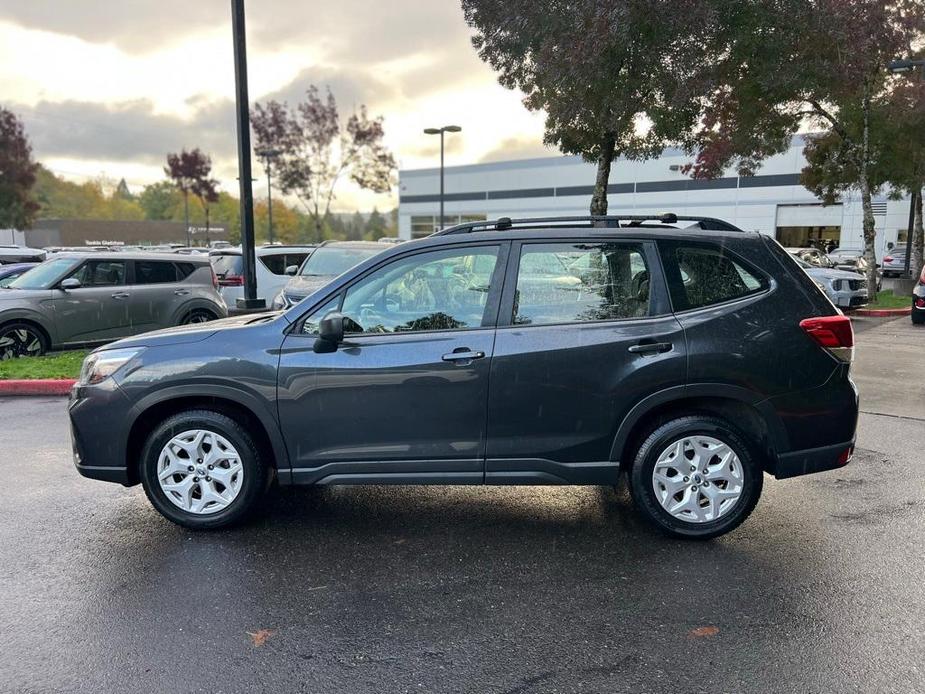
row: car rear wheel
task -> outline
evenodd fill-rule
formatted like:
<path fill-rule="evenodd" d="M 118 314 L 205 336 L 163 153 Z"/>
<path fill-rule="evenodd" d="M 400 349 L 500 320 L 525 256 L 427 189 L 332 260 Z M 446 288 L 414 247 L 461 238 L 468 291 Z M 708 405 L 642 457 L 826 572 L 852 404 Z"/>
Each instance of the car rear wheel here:
<path fill-rule="evenodd" d="M 210 311 L 203 309 L 195 309 L 186 316 L 180 324 L 184 325 L 202 323 L 208 322 L 216 319 L 216 315 Z"/>
<path fill-rule="evenodd" d="M 47 351 L 48 347 L 46 339 L 40 330 L 28 323 L 16 323 L 8 323 L 0 328 L 0 360 L 31 356 L 41 356 Z"/>
<path fill-rule="evenodd" d="M 223 414 L 207 410 L 196 410 L 176 414 L 162 422 L 148 437 L 141 459 L 141 479 L 146 495 L 157 510 L 169 520 L 191 529 L 213 529 L 227 526 L 242 520 L 254 510 L 266 489 L 270 471 L 252 437 L 239 423 Z"/>
<path fill-rule="evenodd" d="M 673 536 L 691 539 L 709 539 L 730 532 L 748 517 L 760 497 L 763 482 L 761 469 L 744 437 L 723 419 L 706 416 L 683 416 L 663 424 L 650 433 L 639 447 L 630 474 L 630 489 L 635 503 L 644 516 L 663 531 Z"/>

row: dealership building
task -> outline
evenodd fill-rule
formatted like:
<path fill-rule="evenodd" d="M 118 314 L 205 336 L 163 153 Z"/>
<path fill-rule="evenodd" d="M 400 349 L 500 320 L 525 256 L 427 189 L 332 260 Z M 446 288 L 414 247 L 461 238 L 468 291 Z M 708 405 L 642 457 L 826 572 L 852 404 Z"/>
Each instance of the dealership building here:
<path fill-rule="evenodd" d="M 786 247 L 833 241 L 841 247 L 863 248 L 861 196 L 852 192 L 838 204 L 827 206 L 800 184 L 800 173 L 806 164 L 803 136 L 796 136 L 787 151 L 768 159 L 754 176 L 743 177 L 730 170 L 715 180 L 693 180 L 681 172 L 693 159 L 679 149 L 667 149 L 660 158 L 647 161 L 615 160 L 608 190 L 609 214 L 652 214 L 671 212 L 681 215 L 718 217 L 746 230 L 754 230 L 774 236 Z M 503 217 L 587 215 L 597 168 L 576 156 L 559 156 L 448 167 L 445 171 L 445 225 Z M 400 171 L 399 235 L 406 239 L 424 237 L 439 227 L 439 168 Z M 882 195 L 874 197 L 878 258 L 890 244 L 905 243 L 909 220 L 909 198 L 893 201 Z"/>

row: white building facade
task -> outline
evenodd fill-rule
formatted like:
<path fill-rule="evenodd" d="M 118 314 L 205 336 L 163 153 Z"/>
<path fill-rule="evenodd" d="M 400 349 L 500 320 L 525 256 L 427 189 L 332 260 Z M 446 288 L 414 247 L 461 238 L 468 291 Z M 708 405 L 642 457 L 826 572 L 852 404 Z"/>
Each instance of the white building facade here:
<path fill-rule="evenodd" d="M 853 193 L 836 205 L 826 206 L 799 183 L 800 173 L 806 164 L 803 154 L 804 138 L 797 136 L 788 151 L 768 159 L 754 177 L 739 177 L 733 170 L 714 180 L 693 180 L 680 171 L 693 160 L 681 150 L 667 149 L 660 158 L 642 162 L 619 159 L 613 163 L 608 198 L 609 214 L 655 214 L 664 212 L 721 218 L 745 230 L 754 230 L 774 236 L 785 246 L 823 245 L 830 240 L 842 247 L 863 248 L 861 196 Z M 596 167 L 573 155 L 447 167 L 445 171 L 445 227 L 463 221 L 513 217 L 588 215 Z M 439 227 L 439 168 L 400 171 L 399 236 L 405 239 L 424 237 Z M 893 201 L 882 195 L 874 197 L 878 258 L 892 245 L 905 243 L 909 220 L 909 198 Z"/>

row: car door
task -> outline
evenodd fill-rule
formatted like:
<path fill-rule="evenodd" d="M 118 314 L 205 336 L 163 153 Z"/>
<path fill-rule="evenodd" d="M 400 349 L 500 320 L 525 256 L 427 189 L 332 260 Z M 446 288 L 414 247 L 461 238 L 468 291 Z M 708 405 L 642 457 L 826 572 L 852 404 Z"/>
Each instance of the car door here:
<path fill-rule="evenodd" d="M 433 480 L 449 483 L 479 483 L 483 481 L 488 383 L 496 317 L 508 247 L 507 243 L 488 243 L 408 253 L 377 267 L 313 310 L 284 341 L 280 358 L 278 394 L 279 416 L 298 482 L 417 482 Z M 338 307 L 345 317 L 346 339 L 336 352 L 321 355 L 313 351 L 318 320 Z"/>
<path fill-rule="evenodd" d="M 129 334 L 129 304 L 131 293 L 126 284 L 127 262 L 120 259 L 88 259 L 65 279 L 72 278 L 79 280 L 81 286 L 68 290 L 54 289 L 53 305 L 56 326 L 60 343 L 75 343 L 100 341 L 118 338 Z"/>
<path fill-rule="evenodd" d="M 619 424 L 637 401 L 659 389 L 683 385 L 686 377 L 686 350 L 682 329 L 672 314 L 654 245 L 645 241 L 600 240 L 547 240 L 518 243 L 512 248 L 491 366 L 486 457 L 486 481 L 518 483 L 613 483 L 618 469 L 611 453 Z"/>
<path fill-rule="evenodd" d="M 182 304 L 187 301 L 191 293 L 190 287 L 178 284 L 178 271 L 175 263 L 167 260 L 145 260 L 135 259 L 133 263 L 133 268 L 130 304 L 130 317 L 132 334 L 173 326 L 177 320 L 177 314 Z"/>

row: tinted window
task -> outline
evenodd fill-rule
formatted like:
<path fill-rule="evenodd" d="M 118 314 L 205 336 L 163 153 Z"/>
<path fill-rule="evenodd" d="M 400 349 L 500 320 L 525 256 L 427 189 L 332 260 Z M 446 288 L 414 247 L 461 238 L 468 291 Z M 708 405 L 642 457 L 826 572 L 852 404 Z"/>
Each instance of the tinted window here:
<path fill-rule="evenodd" d="M 282 253 L 277 254 L 263 255 L 258 257 L 259 261 L 272 273 L 276 275 L 284 275 L 287 265 L 286 254 Z"/>
<path fill-rule="evenodd" d="M 191 275 L 195 271 L 196 267 L 193 263 L 177 263 L 176 265 L 179 275 L 179 279 L 185 279 Z"/>
<path fill-rule="evenodd" d="M 153 261 L 135 261 L 135 284 L 154 284 L 175 282 L 177 278 L 177 274 L 176 269 L 173 263 Z"/>
<path fill-rule="evenodd" d="M 519 267 L 513 319 L 514 324 L 547 324 L 622 319 L 648 315 L 649 306 L 649 275 L 641 247 L 632 244 L 584 243 L 560 243 L 556 244 L 527 244 L 522 247 Z"/>
<path fill-rule="evenodd" d="M 125 261 L 92 260 L 85 263 L 74 273 L 70 277 L 78 279 L 84 287 L 124 285 L 125 277 Z"/>
<path fill-rule="evenodd" d="M 214 271 L 217 276 L 222 277 L 239 275 L 243 275 L 243 260 L 241 254 L 218 254 L 209 256 Z"/>
<path fill-rule="evenodd" d="M 347 290 L 341 312 L 355 323 L 354 332 L 388 333 L 473 328 L 481 327 L 485 316 L 488 294 L 498 255 L 498 246 L 494 246 L 423 253 L 397 260 L 365 277 Z"/>
<path fill-rule="evenodd" d="M 740 260 L 734 259 L 717 247 L 662 243 L 661 247 L 666 269 L 669 273 L 671 294 L 675 310 L 685 310 L 719 303 L 746 296 L 767 288 L 767 280 L 756 272 L 745 267 Z"/>

